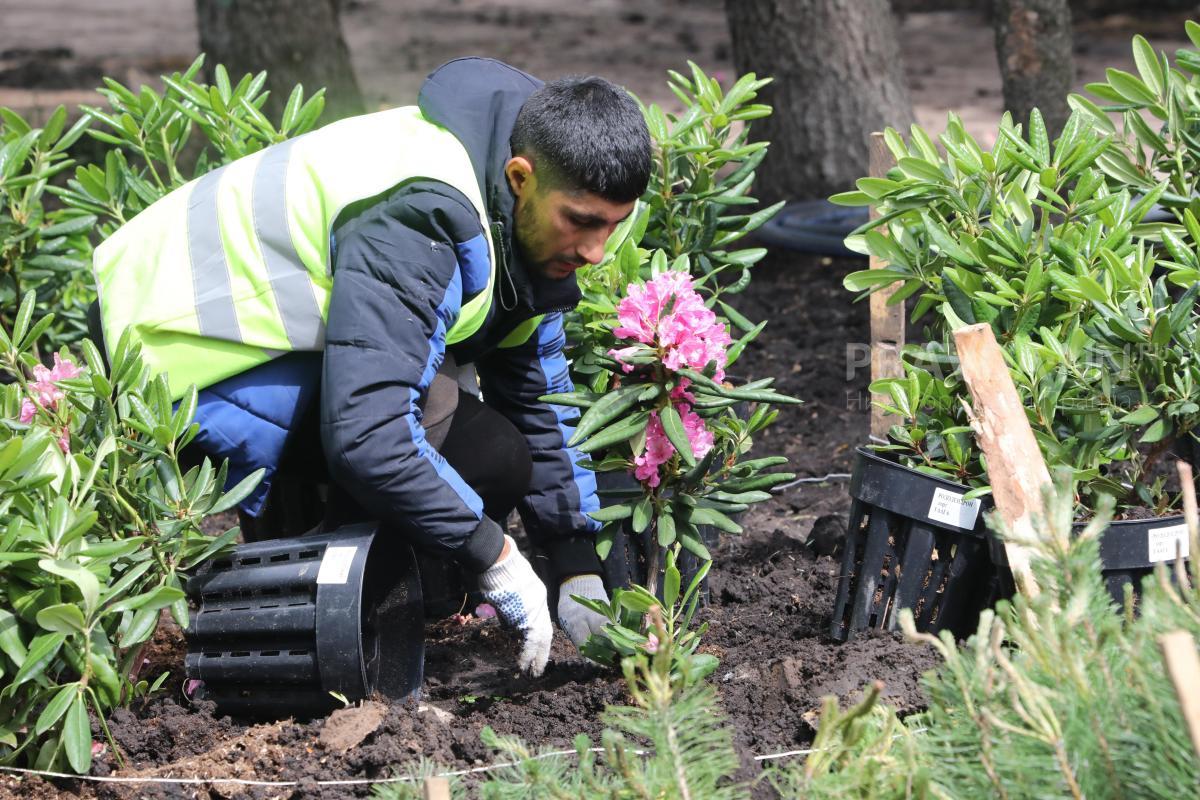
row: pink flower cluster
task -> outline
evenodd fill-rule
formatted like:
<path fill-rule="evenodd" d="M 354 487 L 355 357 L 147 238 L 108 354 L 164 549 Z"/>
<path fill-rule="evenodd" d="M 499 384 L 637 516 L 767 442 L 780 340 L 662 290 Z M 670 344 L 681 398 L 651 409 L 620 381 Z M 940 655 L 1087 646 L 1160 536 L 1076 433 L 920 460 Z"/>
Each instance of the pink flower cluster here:
<path fill-rule="evenodd" d="M 723 380 L 727 348 L 731 342 L 726 326 L 722 324 L 694 290 L 691 276 L 684 272 L 671 270 L 661 273 L 643 285 L 629 284 L 626 297 L 618 304 L 618 326 L 614 331 L 616 336 L 656 347 L 663 351 L 663 364 L 670 370 L 685 368 L 701 370 L 711 363 L 716 363 L 716 380 Z M 618 360 L 631 354 L 633 347 L 610 350 L 609 354 Z M 633 367 L 626 365 L 625 372 L 631 371 Z"/>
<path fill-rule="evenodd" d="M 59 402 L 65 398 L 63 390 L 57 385 L 58 381 L 76 378 L 82 373 L 81 369 L 68 359 L 63 360 L 57 352 L 53 357 L 54 361 L 52 369 L 39 364 L 33 368 L 34 381 L 30 385 L 31 396 L 23 399 L 18 421 L 26 424 L 32 421 L 39 406 L 48 411 L 54 411 Z M 58 443 L 64 453 L 69 452 L 69 429 L 65 424 L 59 432 Z"/>
<path fill-rule="evenodd" d="M 646 446 L 643 453 L 635 457 L 635 465 L 634 474 L 637 479 L 652 488 L 658 486 L 661 481 L 660 466 L 669 461 L 676 451 L 664 431 L 658 412 L 652 412 L 647 427 Z M 676 407 L 680 415 L 688 441 L 696 458 L 701 459 L 710 451 L 714 444 L 714 437 L 705 425 L 703 419 L 693 412 L 687 403 L 679 403 Z M 677 389 L 673 394 L 688 394 Z"/>

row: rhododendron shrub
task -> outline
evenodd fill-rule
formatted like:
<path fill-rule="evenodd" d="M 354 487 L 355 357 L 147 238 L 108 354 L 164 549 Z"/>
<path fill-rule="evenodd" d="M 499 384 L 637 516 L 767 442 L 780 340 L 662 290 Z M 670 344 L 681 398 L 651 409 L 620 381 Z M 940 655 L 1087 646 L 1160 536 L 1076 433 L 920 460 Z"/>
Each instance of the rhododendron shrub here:
<path fill-rule="evenodd" d="M 629 284 L 616 306 L 616 319 L 609 321 L 610 343 L 596 359 L 610 372 L 613 389 L 603 394 L 580 391 L 544 397 L 546 401 L 585 409 L 568 444 L 593 457 L 586 465 L 598 471 L 624 471 L 638 482 L 620 501 L 590 514 L 604 525 L 597 537 L 599 554 L 606 558 L 622 525 L 631 524 L 635 534 L 649 533 L 648 586 L 615 590 L 612 604 L 581 600 L 613 620 L 599 644 L 594 642 L 584 653 L 606 663 L 649 642 L 641 616 L 657 604 L 665 618 L 692 618 L 688 609 L 671 605 L 682 596 L 694 605 L 699 596 L 695 585 L 681 595 L 675 557 L 683 547 L 707 563 L 712 558 L 699 531 L 701 525 L 736 534 L 742 529 L 732 516 L 771 496 L 767 490 L 794 477 L 789 473 L 766 473 L 762 470 L 787 462 L 782 456 L 743 460 L 758 434 L 778 416 L 772 405 L 800 402 L 773 390 L 771 377 L 734 387 L 724 374 L 732 341 L 727 328 L 696 291 L 693 278 L 682 263 L 667 268 L 663 257 L 650 258 L 652 275 L 646 282 Z M 665 562 L 669 565 L 661 600 L 658 596 L 659 565 Z"/>
<path fill-rule="evenodd" d="M 602 395 L 583 392 L 548 396 L 546 400 L 585 409 L 569 444 L 598 459 L 589 463 L 597 471 L 625 470 L 640 482 L 640 496 L 591 514 L 605 525 L 598 538 L 601 555 L 606 555 L 617 526 L 630 517 L 637 533 L 653 528 L 660 547 L 670 547 L 677 542 L 706 561 L 711 557 L 698 532 L 698 525 L 712 525 L 727 532 L 740 532 L 740 527 L 728 516 L 770 496 L 763 490 L 791 478 L 790 474 L 759 475 L 758 470 L 784 462 L 780 457 L 738 463 L 753 444 L 753 436 L 775 420 L 772 404 L 799 402 L 772 390 L 770 378 L 735 387 L 724 382 L 729 331 L 697 294 L 687 271 L 664 268 L 643 284 L 630 284 L 618 305 L 616 324 L 611 329 L 616 345 L 607 349 L 605 365 L 612 372 L 614 389 Z M 740 404 L 750 413 L 744 420 L 735 410 Z"/>
<path fill-rule="evenodd" d="M 195 389 L 173 405 L 165 378 L 152 375 L 127 337 L 120 337 L 108 364 L 90 341 L 81 342 L 83 360 L 60 351 L 48 367 L 36 354 L 53 322 L 49 316 L 31 325 L 36 299 L 31 293 L 23 300 L 11 330 L 0 329 L 0 366 L 13 380 L 0 389 L 0 762 L 53 770 L 88 771 L 94 750 L 91 717 L 101 723 L 112 709 L 156 689 L 166 676 L 141 676 L 144 649 L 166 608 L 184 626 L 189 615 L 181 582 L 190 571 L 234 541 L 237 528 L 215 537 L 202 531 L 199 523 L 207 515 L 231 508 L 249 493 L 260 477 L 257 473 L 225 493 L 226 468 L 205 462 L 185 472 L 179 464 L 179 452 L 194 436 Z"/>
<path fill-rule="evenodd" d="M 739 532 L 732 516 L 769 496 L 765 491 L 793 476 L 759 472 L 785 462 L 784 458 L 743 459 L 757 434 L 776 417 L 770 404 L 798 402 L 772 392 L 770 378 L 734 387 L 726 372 L 766 325 L 752 322 L 724 301 L 750 284 L 750 268 L 766 254 L 763 248 L 732 249 L 739 240 L 771 218 L 782 204 L 741 213 L 756 201 L 748 194 L 768 143 L 748 141 L 751 121 L 769 115 L 771 107 L 754 102 L 758 91 L 770 81 L 749 73 L 726 88 L 689 61 L 690 77 L 670 72 L 671 88 L 685 106 L 679 114 L 667 113 L 654 104 L 643 108 L 655 151 L 651 181 L 637 208 L 609 237 L 602 260 L 577 272 L 582 300 L 565 321 L 572 379 L 579 391 L 546 399 L 585 410 L 570 444 L 591 455 L 593 470 L 617 473 L 600 494 L 605 507 L 591 515 L 605 524 L 598 536 L 598 551 L 606 558 L 617 535 L 633 530 L 644 543 L 649 586 L 615 590 L 610 605 L 580 599 L 613 623 L 583 649 L 590 658 L 609 665 L 643 652 L 650 641 L 645 618 L 652 606 L 668 624 L 674 652 L 710 671 L 716 661 L 691 658 L 699 633 L 688 628 L 700 595 L 698 577 L 680 592 L 681 571 L 673 564 L 683 547 L 701 559 L 700 576 L 706 572 L 711 558 L 699 527 Z M 680 674 L 692 670 L 678 663 Z"/>

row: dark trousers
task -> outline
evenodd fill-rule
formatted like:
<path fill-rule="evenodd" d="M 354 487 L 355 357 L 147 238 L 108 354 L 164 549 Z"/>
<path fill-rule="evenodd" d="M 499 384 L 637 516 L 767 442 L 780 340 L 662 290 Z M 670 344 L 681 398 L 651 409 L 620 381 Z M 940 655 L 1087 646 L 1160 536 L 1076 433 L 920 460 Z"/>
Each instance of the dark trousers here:
<path fill-rule="evenodd" d="M 244 536 L 249 540 L 301 535 L 319 525 L 327 530 L 369 518 L 347 491 L 329 480 L 319 436 L 318 402 L 314 401 L 297 430 L 293 432 L 277 470 L 262 514 L 257 518 L 240 515 Z M 469 393 L 459 390 L 455 409 L 443 439 L 436 449 L 482 499 L 485 514 L 502 525 L 528 490 L 533 462 L 524 437 L 509 420 Z"/>

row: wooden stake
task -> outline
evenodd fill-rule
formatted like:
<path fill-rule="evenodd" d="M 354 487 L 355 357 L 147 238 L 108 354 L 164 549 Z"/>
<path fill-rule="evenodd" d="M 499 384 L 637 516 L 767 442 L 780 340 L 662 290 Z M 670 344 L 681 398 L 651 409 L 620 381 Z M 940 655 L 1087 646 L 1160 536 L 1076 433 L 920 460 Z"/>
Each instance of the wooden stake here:
<path fill-rule="evenodd" d="M 1043 512 L 1043 491 L 1050 483 L 1049 473 L 990 325 L 976 324 L 955 331 L 954 336 L 962 371 L 972 397 L 971 423 L 986 460 L 988 476 L 996 508 L 1012 532 L 1020 539 L 1034 539 L 1033 518 Z M 1004 543 L 1009 564 L 1019 589 L 1032 597 L 1037 595 L 1038 588 L 1030 571 L 1030 556 L 1028 548 L 1007 538 Z"/>
<path fill-rule="evenodd" d="M 424 780 L 422 792 L 422 800 L 451 800 L 450 787 L 448 779 L 444 777 L 429 777 Z"/>
<path fill-rule="evenodd" d="M 1198 512 L 1196 493 L 1192 466 L 1187 462 L 1181 460 L 1176 462 L 1177 470 L 1180 480 L 1185 521 L 1188 529 L 1189 556 L 1190 572 L 1194 586 L 1200 582 L 1200 512 Z"/>
<path fill-rule="evenodd" d="M 902 377 L 901 350 L 905 342 L 905 314 L 903 302 L 888 307 L 887 301 L 901 286 L 897 284 L 870 295 L 871 357 L 871 381 L 885 378 Z M 872 177 L 883 178 L 894 162 L 881 132 L 875 132 L 870 135 L 869 150 L 869 173 Z M 871 413 L 871 436 L 880 439 L 886 439 L 888 430 L 894 420 L 886 416 L 882 409 L 873 403 Z M 869 260 L 869 269 L 886 268 L 887 262 L 872 255 Z M 872 399 L 876 401 L 888 402 L 888 395 L 875 394 Z M 870 218 L 875 219 L 880 216 L 875 207 L 870 208 Z"/>
<path fill-rule="evenodd" d="M 1173 683 L 1194 749 L 1200 756 L 1200 661 L 1193 636 L 1188 631 L 1179 630 L 1161 634 L 1158 638 L 1164 657 L 1168 671 Z"/>

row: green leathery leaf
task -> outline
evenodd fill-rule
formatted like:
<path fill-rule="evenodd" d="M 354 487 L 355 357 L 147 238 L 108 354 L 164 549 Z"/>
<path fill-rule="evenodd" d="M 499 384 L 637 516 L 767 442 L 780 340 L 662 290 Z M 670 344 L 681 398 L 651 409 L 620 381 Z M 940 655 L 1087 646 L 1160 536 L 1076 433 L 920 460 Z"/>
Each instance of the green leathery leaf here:
<path fill-rule="evenodd" d="M 712 557 L 710 552 L 699 537 L 692 534 L 690 530 L 684 528 L 679 531 L 679 540 L 683 547 L 701 559 L 706 562 L 711 562 Z"/>
<path fill-rule="evenodd" d="M 26 657 L 12 683 L 17 686 L 42 674 L 62 646 L 67 636 L 61 633 L 49 633 L 35 637 L 30 646 Z"/>
<path fill-rule="evenodd" d="M 1154 406 L 1144 405 L 1120 418 L 1119 420 L 1122 424 L 1138 426 L 1149 424 L 1158 418 L 1159 414 L 1158 410 Z"/>
<path fill-rule="evenodd" d="M 241 481 L 232 489 L 222 495 L 207 513 L 216 514 L 231 509 L 247 497 L 259 483 L 265 473 L 265 469 L 259 469 L 249 475 Z"/>
<path fill-rule="evenodd" d="M 676 532 L 677 528 L 674 516 L 668 509 L 664 509 L 659 515 L 657 521 L 657 541 L 660 546 L 664 547 L 668 547 L 674 543 L 676 539 Z"/>
<path fill-rule="evenodd" d="M 574 446 L 634 405 L 638 397 L 646 387 L 642 384 L 633 384 L 619 389 L 601 398 L 585 412 L 567 445 Z"/>
<path fill-rule="evenodd" d="M 70 561 L 44 558 L 39 561 L 39 567 L 43 570 L 59 576 L 69 581 L 79 589 L 84 602 L 84 609 L 85 615 L 90 615 L 96 607 L 99 597 L 100 588 L 98 578 L 91 572 Z"/>
<path fill-rule="evenodd" d="M 639 534 L 645 531 L 649 525 L 653 514 L 653 502 L 650 495 L 644 495 L 640 501 L 635 505 L 632 516 L 632 523 L 634 531 Z"/>
<path fill-rule="evenodd" d="M 614 524 L 610 524 L 604 526 L 597 535 L 595 548 L 598 557 L 601 561 L 606 560 L 611 550 L 614 543 L 615 533 L 619 526 Z"/>
<path fill-rule="evenodd" d="M 1170 427 L 1166 420 L 1160 418 L 1153 422 L 1139 440 L 1139 442 L 1148 444 L 1157 442 L 1163 439 L 1170 431 Z"/>
<path fill-rule="evenodd" d="M 632 516 L 633 508 L 631 504 L 624 503 L 611 506 L 603 507 L 595 511 L 589 512 L 590 517 L 600 522 L 611 522 L 626 519 Z"/>
<path fill-rule="evenodd" d="M 1162 314 L 1157 319 L 1151 331 L 1150 340 L 1153 345 L 1160 346 L 1167 344 L 1170 340 L 1172 335 L 1171 320 L 1169 314 Z"/>
<path fill-rule="evenodd" d="M 568 393 L 549 394 L 539 397 L 539 401 L 546 403 L 551 404 L 583 408 L 590 408 L 594 403 L 605 395 L 589 392 L 574 392 Z"/>
<path fill-rule="evenodd" d="M 692 509 L 689 519 L 692 524 L 699 525 L 710 525 L 728 533 L 741 533 L 743 528 L 721 512 L 711 508 L 697 507 Z"/>
<path fill-rule="evenodd" d="M 649 412 L 645 411 L 636 412 L 626 419 L 621 420 L 589 437 L 578 449 L 584 453 L 589 453 L 627 440 L 639 435 L 646 429 L 649 419 Z"/>
<path fill-rule="evenodd" d="M 36 619 L 38 625 L 45 630 L 60 633 L 67 633 L 84 632 L 86 624 L 83 614 L 75 603 L 60 603 L 48 606 L 37 612 Z"/>
<path fill-rule="evenodd" d="M 139 644 L 149 638 L 157 625 L 160 613 L 160 608 L 151 606 L 144 606 L 135 612 L 129 626 L 120 637 L 119 646 L 124 648 Z"/>
<path fill-rule="evenodd" d="M 618 603 L 623 607 L 638 614 L 643 614 L 647 612 L 658 604 L 657 600 L 652 596 L 647 593 L 639 592 L 636 588 L 631 590 L 621 591 L 618 597 Z"/>
<path fill-rule="evenodd" d="M 67 712 L 62 734 L 62 742 L 70 767 L 80 774 L 84 774 L 90 769 L 92 757 L 90 724 L 82 691 L 77 691 Z"/>
<path fill-rule="evenodd" d="M 689 467 L 695 466 L 696 460 L 680 415 L 673 405 L 669 404 L 659 411 L 659 418 L 666 436 L 680 456 Z"/>
<path fill-rule="evenodd" d="M 794 473 L 773 473 L 769 474 L 757 475 L 753 477 L 728 480 L 719 485 L 722 490 L 729 493 L 744 492 L 769 489 L 781 484 L 794 480 L 796 476 Z"/>
<path fill-rule="evenodd" d="M 78 683 L 71 683 L 62 687 L 46 705 L 37 719 L 34 729 L 36 735 L 40 736 L 55 725 L 67 710 L 74 698 L 78 695 L 79 689 Z"/>
<path fill-rule="evenodd" d="M 20 636 L 19 623 L 17 617 L 8 610 L 0 608 L 0 650 L 19 668 L 25 662 L 28 652 Z"/>

